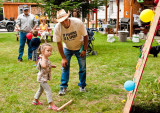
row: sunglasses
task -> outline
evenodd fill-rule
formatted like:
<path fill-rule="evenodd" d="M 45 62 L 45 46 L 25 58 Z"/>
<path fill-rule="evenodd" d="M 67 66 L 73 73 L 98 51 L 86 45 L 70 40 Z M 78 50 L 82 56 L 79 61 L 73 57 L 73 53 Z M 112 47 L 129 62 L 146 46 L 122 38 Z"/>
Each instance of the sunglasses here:
<path fill-rule="evenodd" d="M 26 12 L 28 12 L 28 9 L 25 9 L 27 10 L 23 10 Z"/>

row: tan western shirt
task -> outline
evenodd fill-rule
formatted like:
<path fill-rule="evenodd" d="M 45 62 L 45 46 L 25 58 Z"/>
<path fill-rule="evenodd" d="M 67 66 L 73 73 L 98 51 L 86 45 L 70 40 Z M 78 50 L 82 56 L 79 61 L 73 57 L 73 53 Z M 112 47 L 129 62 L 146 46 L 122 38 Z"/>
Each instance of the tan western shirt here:
<path fill-rule="evenodd" d="M 24 14 L 20 14 L 17 19 L 16 22 L 17 26 L 18 24 L 20 28 L 20 31 L 25 32 L 30 32 L 35 25 L 38 25 L 38 21 L 36 20 L 35 16 L 29 13 L 27 16 L 23 13 Z"/>

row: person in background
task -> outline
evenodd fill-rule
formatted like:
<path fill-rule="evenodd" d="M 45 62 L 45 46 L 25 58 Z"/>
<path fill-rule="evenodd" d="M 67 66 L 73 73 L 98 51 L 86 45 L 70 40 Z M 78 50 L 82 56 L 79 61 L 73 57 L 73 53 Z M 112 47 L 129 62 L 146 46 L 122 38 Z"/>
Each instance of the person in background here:
<path fill-rule="evenodd" d="M 36 66 L 38 62 L 39 53 L 38 55 L 38 48 L 41 42 L 38 36 L 38 32 L 39 31 L 35 30 L 33 32 L 33 37 L 30 43 L 32 48 L 32 60 L 36 62 L 36 65 L 33 66 Z"/>
<path fill-rule="evenodd" d="M 29 41 L 26 37 L 27 33 L 32 32 L 34 31 L 32 30 L 35 30 L 38 24 L 37 20 L 36 20 L 35 16 L 29 13 L 29 9 L 28 5 L 23 5 L 23 13 L 18 16 L 16 23 L 16 30 L 19 31 L 20 31 L 20 35 L 19 46 L 19 51 L 18 62 L 20 62 L 24 59 L 22 59 L 24 50 L 24 48 L 26 40 L 27 40 L 28 48 L 28 60 L 32 60 L 32 51 L 31 47 L 29 43 L 30 43 L 30 39 Z"/>
<path fill-rule="evenodd" d="M 47 19 L 43 18 L 41 20 L 40 28 L 41 40 L 44 39 L 45 41 L 46 44 L 47 42 L 47 38 L 45 37 L 49 35 L 48 30 L 48 25 L 46 24 L 46 20 Z"/>
<path fill-rule="evenodd" d="M 79 10 L 75 9 L 73 9 L 72 16 L 73 17 L 79 18 L 80 20 L 80 14 Z"/>

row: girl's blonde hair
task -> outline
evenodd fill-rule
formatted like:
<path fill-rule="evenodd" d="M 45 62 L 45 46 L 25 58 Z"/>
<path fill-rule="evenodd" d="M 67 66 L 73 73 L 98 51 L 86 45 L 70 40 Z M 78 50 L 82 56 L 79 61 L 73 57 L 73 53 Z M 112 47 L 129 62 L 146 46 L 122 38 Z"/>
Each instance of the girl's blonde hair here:
<path fill-rule="evenodd" d="M 52 48 L 52 47 L 49 43 L 45 43 L 41 45 L 40 45 L 38 49 L 38 53 L 39 55 L 43 53 L 41 52 L 44 51 L 47 45 L 48 46 Z"/>
<path fill-rule="evenodd" d="M 40 20 L 41 24 L 43 20 L 44 21 L 46 22 L 46 18 L 45 17 L 41 17 Z"/>

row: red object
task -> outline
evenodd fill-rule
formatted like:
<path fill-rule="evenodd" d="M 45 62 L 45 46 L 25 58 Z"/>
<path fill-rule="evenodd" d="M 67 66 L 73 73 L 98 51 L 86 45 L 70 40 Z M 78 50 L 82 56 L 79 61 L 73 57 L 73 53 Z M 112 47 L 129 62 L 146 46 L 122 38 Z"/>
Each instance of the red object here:
<path fill-rule="evenodd" d="M 154 3 L 157 4 L 158 4 L 159 0 L 155 0 Z"/>
<path fill-rule="evenodd" d="M 93 11 L 95 13 L 97 13 L 97 8 L 94 8 Z"/>
<path fill-rule="evenodd" d="M 38 36 L 41 36 L 40 32 L 39 34 L 38 32 Z"/>
<path fill-rule="evenodd" d="M 26 37 L 27 37 L 28 40 L 31 40 L 33 36 L 32 33 L 27 33 Z"/>

